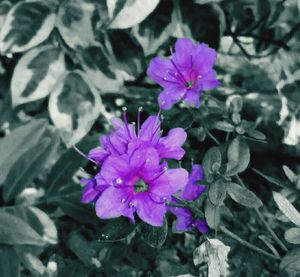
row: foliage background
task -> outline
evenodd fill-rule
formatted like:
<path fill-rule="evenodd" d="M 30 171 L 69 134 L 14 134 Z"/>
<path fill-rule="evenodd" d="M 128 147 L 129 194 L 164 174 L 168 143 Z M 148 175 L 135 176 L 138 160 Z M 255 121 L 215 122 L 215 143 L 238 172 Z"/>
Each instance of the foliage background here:
<path fill-rule="evenodd" d="M 178 276 L 182 274 L 207 276 L 207 268 L 217 268 L 214 276 L 300 276 L 299 219 L 299 174 L 300 100 L 299 93 L 300 81 L 299 14 L 300 2 L 295 0 L 144 0 L 69 0 L 63 1 L 49 0 L 5 1 L 0 3 L 0 192 L 0 276 Z M 109 129 L 108 120 L 114 116 L 120 116 L 121 107 L 126 106 L 130 120 L 135 120 L 138 107 L 143 106 L 143 117 L 157 112 L 157 96 L 160 89 L 146 77 L 146 69 L 152 57 L 158 55 L 169 55 L 170 49 L 178 37 L 190 37 L 197 41 L 205 42 L 218 51 L 217 71 L 221 84 L 219 88 L 202 96 L 202 106 L 199 110 L 189 109 L 180 105 L 164 114 L 164 129 L 182 126 L 189 133 L 185 147 L 187 152 L 182 165 L 189 168 L 191 159 L 198 163 L 212 163 L 218 154 L 212 150 L 206 152 L 220 140 L 221 144 L 218 148 L 224 160 L 229 142 L 237 156 L 235 161 L 244 165 L 241 177 L 248 188 L 257 195 L 253 203 L 230 195 L 238 204 L 227 197 L 224 188 L 210 185 L 210 200 L 214 197 L 213 209 L 205 207 L 205 215 L 211 226 L 211 232 L 205 236 L 195 233 L 173 234 L 170 221 L 162 230 L 150 230 L 142 226 L 135 228 L 123 220 L 102 221 L 96 217 L 92 206 L 80 204 L 81 187 L 78 180 L 96 169 L 70 147 L 75 144 L 84 153 L 98 144 L 98 136 Z M 231 248 L 229 254 L 223 249 L 209 245 L 207 238 L 215 238 Z M 269 258 L 246 246 L 245 241 L 271 253 L 275 258 Z M 243 241 L 238 241 L 231 233 L 237 234 Z M 240 117 L 248 122 L 240 126 Z"/>

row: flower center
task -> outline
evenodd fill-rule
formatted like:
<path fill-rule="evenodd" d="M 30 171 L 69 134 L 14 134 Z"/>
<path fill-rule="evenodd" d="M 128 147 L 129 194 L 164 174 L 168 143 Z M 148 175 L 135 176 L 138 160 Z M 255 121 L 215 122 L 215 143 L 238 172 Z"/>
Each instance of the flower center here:
<path fill-rule="evenodd" d="M 134 191 L 135 193 L 142 192 L 146 192 L 148 189 L 148 185 L 141 179 L 139 179 L 136 183 L 135 181 L 134 187 Z"/>
<path fill-rule="evenodd" d="M 192 88 L 193 84 L 193 83 L 192 79 L 191 81 L 188 81 L 185 83 L 185 87 L 188 89 Z"/>

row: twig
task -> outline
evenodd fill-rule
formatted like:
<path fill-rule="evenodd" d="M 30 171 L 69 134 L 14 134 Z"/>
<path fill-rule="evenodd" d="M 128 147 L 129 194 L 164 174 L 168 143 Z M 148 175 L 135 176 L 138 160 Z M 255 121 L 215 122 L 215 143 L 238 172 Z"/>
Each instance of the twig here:
<path fill-rule="evenodd" d="M 214 142 L 218 145 L 220 145 L 220 143 L 218 139 L 210 133 L 211 132 L 207 130 L 207 134 L 213 141 L 214 139 Z"/>
<path fill-rule="evenodd" d="M 275 260 L 281 260 L 281 258 L 267 252 L 250 243 L 249 243 L 238 236 L 230 231 L 224 226 L 220 226 L 219 229 L 220 230 L 225 234 L 233 239 L 237 241 L 244 246 L 258 253 Z"/>

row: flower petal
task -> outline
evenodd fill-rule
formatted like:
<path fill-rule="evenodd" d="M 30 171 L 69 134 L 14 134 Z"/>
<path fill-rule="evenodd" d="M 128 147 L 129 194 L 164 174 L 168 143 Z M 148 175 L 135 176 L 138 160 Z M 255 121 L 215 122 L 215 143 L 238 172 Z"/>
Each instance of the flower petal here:
<path fill-rule="evenodd" d="M 157 146 L 158 151 L 161 158 L 166 158 L 175 159 L 179 160 L 184 156 L 185 152 L 181 147 L 184 143 L 186 139 L 187 135 L 183 128 L 175 128 L 170 130 L 167 136 L 160 139 L 159 143 Z"/>
<path fill-rule="evenodd" d="M 196 50 L 197 46 L 195 45 L 194 44 L 192 40 L 188 38 L 180 38 L 176 41 L 175 48 L 175 53 L 173 54 L 174 60 L 175 63 L 179 66 L 183 67 L 187 67 L 191 68 L 192 66 L 191 61 L 191 57 L 194 51 Z"/>
<path fill-rule="evenodd" d="M 166 212 L 166 208 L 164 203 L 162 204 L 155 203 L 149 196 L 147 193 L 138 193 L 135 198 L 132 202 L 136 207 L 136 211 L 141 220 L 153 226 L 161 226 L 163 225 L 163 221 L 164 215 Z"/>
<path fill-rule="evenodd" d="M 104 191 L 98 199 L 95 206 L 96 210 L 96 213 L 99 218 L 106 219 L 118 217 L 122 215 L 129 217 L 134 214 L 134 209 L 128 205 L 128 198 L 130 197 L 130 193 L 129 189 L 122 189 L 111 187 L 109 187 Z"/>
<path fill-rule="evenodd" d="M 168 70 L 172 70 L 173 68 L 173 66 L 170 60 L 166 59 L 163 59 L 159 57 L 155 57 L 157 58 L 152 59 L 149 66 L 147 70 L 147 74 L 149 77 L 151 79 L 163 87 L 167 86 L 170 84 L 168 82 L 164 80 L 165 75 L 166 77 L 167 71 Z"/>
<path fill-rule="evenodd" d="M 160 125 L 161 123 L 158 117 L 159 116 L 149 116 L 145 122 L 143 123 L 139 132 L 139 138 L 145 141 L 152 141 L 153 139 L 158 137 L 160 133 Z"/>
<path fill-rule="evenodd" d="M 191 174 L 190 174 L 188 182 L 184 190 L 181 194 L 181 197 L 186 200 L 196 200 L 203 192 L 206 188 L 206 186 L 200 186 L 195 184 L 196 181 L 204 179 L 203 178 L 203 171 L 201 166 L 199 165 L 193 165 Z"/>
<path fill-rule="evenodd" d="M 184 98 L 184 101 L 188 104 L 193 105 L 198 108 L 200 104 L 200 90 L 196 89 L 191 89 L 193 90 L 190 90 L 185 94 L 183 100 Z"/>
<path fill-rule="evenodd" d="M 101 193 L 102 192 L 96 189 L 97 184 L 95 179 L 93 178 L 91 179 L 83 179 L 82 178 L 81 183 L 85 184 L 82 194 L 81 202 L 84 203 L 88 203 L 93 202 L 98 198 Z"/>
<path fill-rule="evenodd" d="M 98 147 L 93 149 L 89 152 L 88 157 L 89 158 L 100 163 L 102 163 L 106 158 L 109 154 L 110 153 L 106 150 L 100 147 Z"/>
<path fill-rule="evenodd" d="M 177 168 L 179 169 L 169 169 L 165 171 L 166 172 L 156 179 L 155 179 L 150 183 L 149 184 L 149 191 L 154 194 L 163 197 L 167 197 L 172 195 L 181 190 L 183 190 L 188 181 L 188 173 L 185 169 L 181 168 Z"/>
<path fill-rule="evenodd" d="M 214 70 L 210 70 L 201 80 L 203 90 L 210 90 L 216 88 L 220 83 L 216 78 L 216 72 Z"/>
<path fill-rule="evenodd" d="M 192 213 L 187 209 L 185 208 L 175 207 L 170 208 L 172 209 L 168 209 L 177 217 L 175 227 L 176 231 L 182 232 L 187 231 L 192 229 Z"/>
<path fill-rule="evenodd" d="M 195 227 L 199 230 L 199 232 L 203 233 L 207 233 L 209 231 L 209 227 L 206 221 L 204 220 L 194 220 L 193 225 L 194 223 Z"/>
<path fill-rule="evenodd" d="M 181 100 L 181 94 L 184 93 L 184 89 L 181 86 L 177 85 L 173 85 L 164 89 L 160 94 L 158 98 L 158 103 L 161 109 L 166 110 L 170 109 L 173 105 Z"/>

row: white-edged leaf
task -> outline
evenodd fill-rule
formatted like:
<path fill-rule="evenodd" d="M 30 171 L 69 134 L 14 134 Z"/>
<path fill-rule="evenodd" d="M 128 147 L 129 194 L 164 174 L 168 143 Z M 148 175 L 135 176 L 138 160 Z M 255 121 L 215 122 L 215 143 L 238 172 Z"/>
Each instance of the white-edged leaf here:
<path fill-rule="evenodd" d="M 43 98 L 47 96 L 55 86 L 59 79 L 64 73 L 66 69 L 65 68 L 64 56 L 59 49 L 49 46 L 41 46 L 33 49 L 27 52 L 19 61 L 14 70 L 11 83 L 12 103 L 15 106 Z"/>
<path fill-rule="evenodd" d="M 59 9 L 56 25 L 65 42 L 72 48 L 81 47 L 86 47 L 94 43 L 95 39 L 92 24 L 92 16 L 95 9 L 95 5 L 86 1 L 74 0 L 69 0 L 63 2 Z"/>
<path fill-rule="evenodd" d="M 5 53 L 10 53 L 23 52 L 39 44 L 48 38 L 54 26 L 56 17 L 53 7 L 48 4 L 48 2 L 39 0 L 26 0 L 18 3 L 11 9 L 7 15 L 3 26 L 0 33 L 0 52 Z"/>
<path fill-rule="evenodd" d="M 80 52 L 83 61 L 82 65 L 84 69 L 86 76 L 94 86 L 102 92 L 114 92 L 118 91 L 123 83 L 123 78 L 121 78 L 120 74 L 116 74 L 118 71 L 112 64 L 105 54 L 101 46 L 99 45 L 93 45 L 84 49 Z"/>
<path fill-rule="evenodd" d="M 278 206 L 285 216 L 289 218 L 290 220 L 291 221 L 299 227 L 300 227 L 300 214 L 296 209 L 288 200 L 288 199 L 281 194 L 273 191 L 273 196 L 274 200 Z"/>
<path fill-rule="evenodd" d="M 145 19 L 155 9 L 159 2 L 159 0 L 127 0 L 125 5 L 113 20 L 109 27 L 109 28 L 114 29 L 124 29 L 129 28 L 139 23 Z M 117 6 L 118 0 L 106 0 L 107 5 L 108 9 L 109 15 L 112 19 L 114 16 L 114 11 Z"/>
<path fill-rule="evenodd" d="M 1 246 L 0 244 L 0 276 L 11 277 L 21 276 L 20 275 L 20 262 L 18 257 L 13 246 L 7 245 L 2 244 Z"/>
<path fill-rule="evenodd" d="M 246 141 L 242 138 L 238 136 L 231 142 L 228 148 L 227 157 L 229 162 L 239 163 L 239 172 L 243 172 L 247 167 L 250 161 L 250 154 L 249 147 Z"/>
<path fill-rule="evenodd" d="M 32 228 L 24 221 L 18 217 L 6 212 L 0 212 L 0 244 L 23 245 L 34 245 L 41 246 L 45 244 L 45 243 L 41 236 Z"/>
<path fill-rule="evenodd" d="M 240 185 L 231 182 L 227 184 L 227 191 L 231 198 L 236 202 L 247 207 L 253 208 L 257 208 L 263 205 L 262 201 L 252 192 L 246 188 L 242 187 Z"/>
<path fill-rule="evenodd" d="M 283 276 L 295 276 L 295 277 L 300 275 L 300 262 L 299 264 L 300 256 L 300 249 L 299 247 L 293 249 L 286 254 L 286 256 L 284 256 L 280 264 L 280 270 L 283 271 L 284 274 L 280 275 Z"/>
<path fill-rule="evenodd" d="M 289 243 L 296 244 L 300 244 L 300 228 L 294 227 L 292 228 L 291 228 L 286 231 L 284 237 L 285 235 L 285 240 L 289 242 Z"/>
<path fill-rule="evenodd" d="M 228 254 L 230 250 L 230 247 L 225 245 L 223 242 L 217 239 L 208 239 L 194 250 L 193 257 L 194 264 L 197 266 L 203 263 L 207 263 L 208 267 L 208 277 L 225 277 L 229 275 Z"/>
<path fill-rule="evenodd" d="M 0 3 L 0 31 L 3 25 L 7 15 L 10 9 L 12 4 L 8 1 L 4 1 Z"/>
<path fill-rule="evenodd" d="M 285 173 L 285 174 L 289 180 L 290 182 L 295 183 L 297 180 L 297 176 L 288 166 L 284 165 L 283 164 L 283 169 Z"/>
<path fill-rule="evenodd" d="M 101 110 L 101 98 L 95 89 L 91 86 L 82 72 L 78 70 L 66 73 L 57 85 L 53 92 L 51 94 L 49 100 L 49 108 L 50 116 L 56 127 L 57 127 L 64 142 L 69 147 L 76 143 L 85 136 L 92 126 L 99 115 Z"/>

